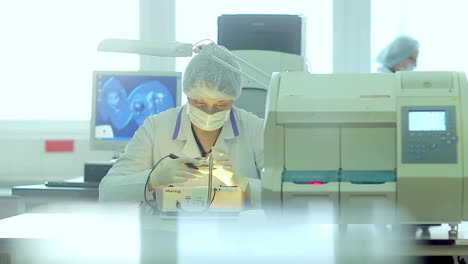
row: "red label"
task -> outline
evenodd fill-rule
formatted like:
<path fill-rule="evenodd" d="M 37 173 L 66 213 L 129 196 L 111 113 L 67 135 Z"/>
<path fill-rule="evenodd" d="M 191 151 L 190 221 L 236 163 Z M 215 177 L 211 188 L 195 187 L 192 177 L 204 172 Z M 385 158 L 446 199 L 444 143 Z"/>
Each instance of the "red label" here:
<path fill-rule="evenodd" d="M 45 143 L 45 152 L 73 152 L 74 150 L 74 140 L 46 140 Z"/>
<path fill-rule="evenodd" d="M 165 192 L 175 193 L 179 193 L 178 194 L 182 192 L 179 190 L 172 190 L 166 189 Z"/>

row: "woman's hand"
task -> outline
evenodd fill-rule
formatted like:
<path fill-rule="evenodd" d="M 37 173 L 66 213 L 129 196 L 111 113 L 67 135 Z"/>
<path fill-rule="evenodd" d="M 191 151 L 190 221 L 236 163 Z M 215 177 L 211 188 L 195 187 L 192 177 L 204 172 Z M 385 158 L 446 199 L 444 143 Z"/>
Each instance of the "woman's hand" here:
<path fill-rule="evenodd" d="M 155 169 L 150 176 L 150 184 L 153 189 L 159 186 L 163 185 L 167 185 L 186 182 L 190 180 L 195 180 L 204 175 L 197 170 L 190 168 L 185 164 L 191 163 L 197 166 L 201 165 L 201 162 L 195 159 L 190 158 L 186 157 L 181 157 L 176 159 L 170 159 L 158 165 Z"/>
<path fill-rule="evenodd" d="M 246 177 L 244 177 L 236 173 L 229 156 L 225 151 L 216 148 L 212 148 L 213 161 L 214 165 L 213 165 L 216 169 L 214 172 L 215 177 L 216 177 L 227 186 L 239 186 L 244 192 L 248 181 Z"/>

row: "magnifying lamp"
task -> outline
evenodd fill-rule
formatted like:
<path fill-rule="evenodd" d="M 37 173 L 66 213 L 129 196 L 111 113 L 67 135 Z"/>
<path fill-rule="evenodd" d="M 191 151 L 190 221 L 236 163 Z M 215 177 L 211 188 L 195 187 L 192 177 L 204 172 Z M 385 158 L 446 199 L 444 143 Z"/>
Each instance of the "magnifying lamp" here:
<path fill-rule="evenodd" d="M 103 39 L 98 46 L 98 51 L 129 53 L 162 57 L 191 57 L 195 53 L 199 53 L 204 54 L 223 65 L 240 74 L 246 78 L 258 84 L 263 88 L 268 89 L 271 75 L 266 73 L 228 51 L 228 50 L 210 41 L 206 44 L 195 44 L 176 42 L 166 42 L 158 41 L 140 40 L 118 39 Z M 249 75 L 225 62 L 216 55 L 223 54 L 238 62 L 242 67 L 246 67 L 265 79 L 263 82 Z"/>
<path fill-rule="evenodd" d="M 226 48 L 219 46 L 212 41 L 208 41 L 207 44 L 199 44 L 206 41 L 201 41 L 194 45 L 189 43 L 152 41 L 144 40 L 114 39 L 103 39 L 98 46 L 98 51 L 129 53 L 162 57 L 191 57 L 195 53 L 205 54 L 215 61 L 236 72 L 248 79 L 258 84 L 265 89 L 268 89 L 271 76 L 235 55 L 228 51 Z M 254 72 L 266 80 L 266 82 L 262 82 L 238 69 L 218 57 L 218 56 L 222 55 L 226 56 L 238 62 L 243 67 L 245 67 Z M 212 157 L 210 154 L 210 159 L 207 206 L 211 198 L 212 186 Z"/>

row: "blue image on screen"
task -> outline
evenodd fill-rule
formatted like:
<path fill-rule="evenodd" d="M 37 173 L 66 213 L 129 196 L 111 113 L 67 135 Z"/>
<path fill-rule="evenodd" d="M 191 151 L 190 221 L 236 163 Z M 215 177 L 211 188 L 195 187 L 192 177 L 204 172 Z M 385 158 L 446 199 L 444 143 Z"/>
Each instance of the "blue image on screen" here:
<path fill-rule="evenodd" d="M 108 125 L 112 128 L 113 134 L 113 138 L 102 138 L 110 140 L 130 140 L 133 136 L 136 130 L 143 124 L 145 119 L 152 115 L 156 114 L 171 108 L 176 107 L 177 86 L 178 76 L 156 76 L 134 75 L 99 75 L 97 80 L 98 86 L 96 101 L 96 126 L 103 125 Z"/>

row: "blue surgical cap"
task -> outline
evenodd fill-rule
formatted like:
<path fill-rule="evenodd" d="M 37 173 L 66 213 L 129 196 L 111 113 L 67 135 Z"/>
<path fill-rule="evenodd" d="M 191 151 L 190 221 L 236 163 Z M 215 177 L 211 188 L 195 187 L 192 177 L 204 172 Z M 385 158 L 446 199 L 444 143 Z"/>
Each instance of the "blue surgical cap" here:
<path fill-rule="evenodd" d="M 403 35 L 394 40 L 385 48 L 380 52 L 376 59 L 377 62 L 388 68 L 390 68 L 398 64 L 404 60 L 410 57 L 411 55 L 419 50 L 419 42 L 411 37 Z"/>
<path fill-rule="evenodd" d="M 183 78 L 183 90 L 186 95 L 191 98 L 196 99 L 211 98 L 223 100 L 236 100 L 240 95 L 242 87 L 242 79 L 241 74 L 232 70 L 204 54 L 198 54 L 192 58 L 185 71 Z M 216 54 L 217 57 L 238 69 L 240 69 L 239 64 L 228 56 L 221 54 Z"/>

